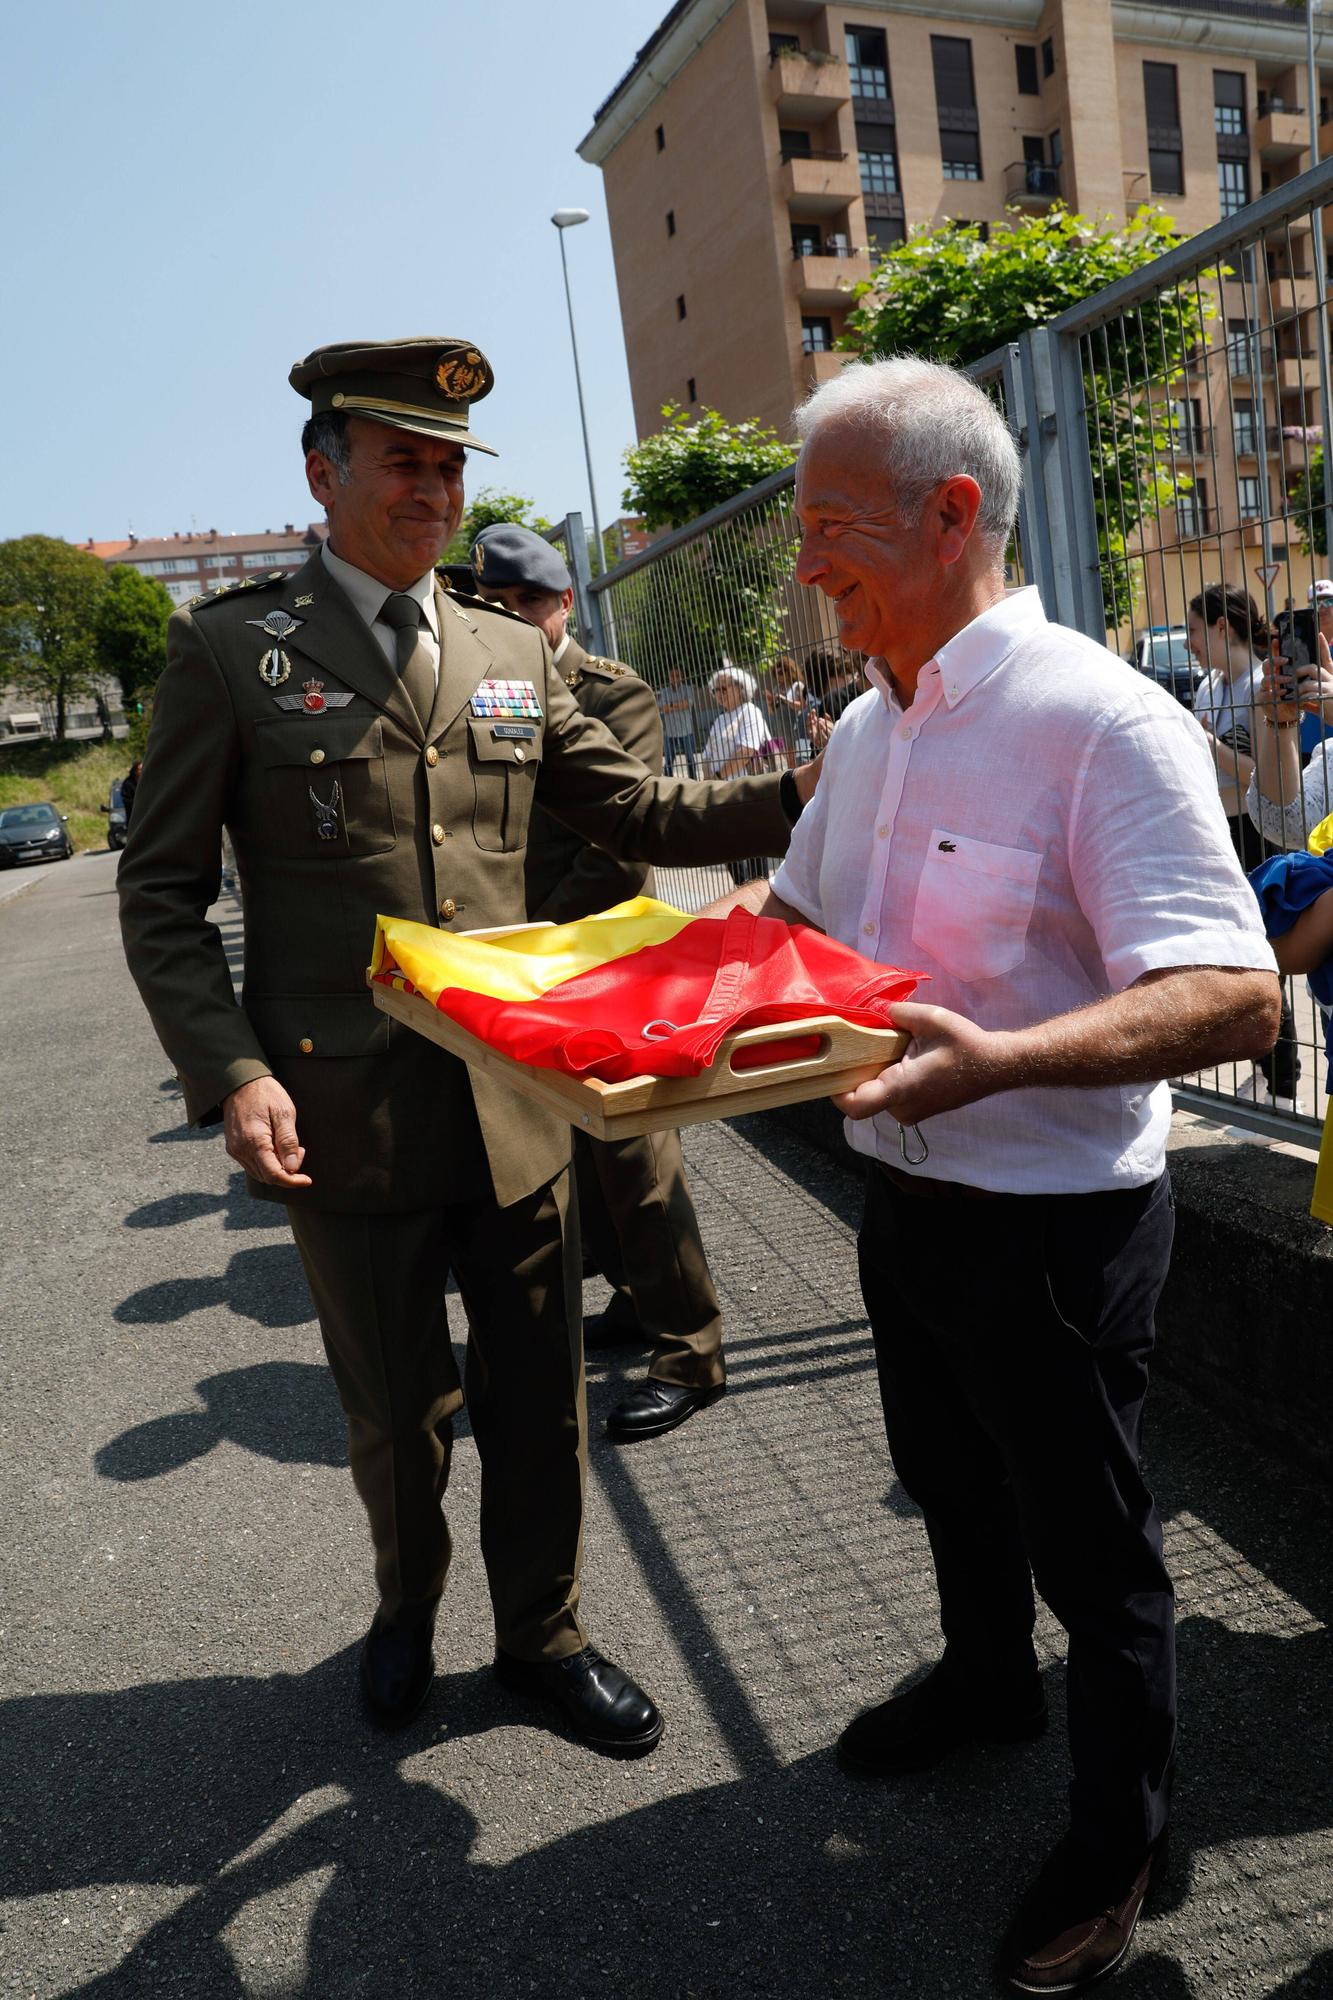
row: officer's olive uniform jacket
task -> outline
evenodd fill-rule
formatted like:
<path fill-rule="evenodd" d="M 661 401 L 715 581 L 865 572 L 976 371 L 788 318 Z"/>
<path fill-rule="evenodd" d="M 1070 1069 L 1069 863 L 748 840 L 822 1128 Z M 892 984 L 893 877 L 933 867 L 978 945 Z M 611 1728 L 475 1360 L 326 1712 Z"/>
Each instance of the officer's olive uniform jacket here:
<path fill-rule="evenodd" d="M 569 827 L 552 818 L 540 805 L 534 805 L 525 864 L 529 918 L 564 923 L 607 908 L 636 895 L 652 892 L 651 871 L 645 864 L 621 859 L 589 843 Z M 581 711 L 602 721 L 619 743 L 656 775 L 662 773 L 663 741 L 660 715 L 651 689 L 631 669 L 589 654 L 571 638 L 556 666 Z"/>
<path fill-rule="evenodd" d="M 686 864 L 785 848 L 788 831 L 772 776 L 716 785 L 652 778 L 595 719 L 581 715 L 537 629 L 483 604 L 437 591 L 442 658 L 434 710 L 425 730 L 369 629 L 317 556 L 292 577 L 226 593 L 173 617 L 149 745 L 119 879 L 126 955 L 163 1045 L 180 1075 L 191 1120 L 213 1122 L 228 1091 L 271 1071 L 293 1096 L 312 1189 L 297 1193 L 251 1184 L 255 1194 L 347 1212 L 404 1210 L 492 1195 L 505 1206 L 540 1187 L 569 1162 L 569 1128 L 378 1012 L 364 981 L 378 912 L 466 931 L 525 920 L 524 850 L 534 797 L 588 838 L 642 857 Z M 245 986 L 237 1006 L 219 932 L 205 916 L 218 891 L 223 824 L 234 844 L 245 909 Z M 257 669 L 274 642 L 253 624 L 279 608 L 302 622 L 283 645 L 293 671 L 279 694 L 300 696 L 307 679 L 353 699 L 317 713 L 281 707 Z M 526 740 L 470 713 L 470 698 L 486 678 L 533 682 L 543 711 Z M 335 838 L 320 838 L 317 821 L 337 782 L 340 797 Z"/>

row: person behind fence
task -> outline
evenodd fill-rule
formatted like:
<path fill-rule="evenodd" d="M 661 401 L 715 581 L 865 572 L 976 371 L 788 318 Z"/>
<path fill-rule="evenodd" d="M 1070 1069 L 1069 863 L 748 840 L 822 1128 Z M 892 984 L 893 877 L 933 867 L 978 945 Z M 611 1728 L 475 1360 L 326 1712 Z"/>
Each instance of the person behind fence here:
<path fill-rule="evenodd" d="M 452 1270 L 468 1312 L 467 1405 L 482 1468 L 480 1542 L 491 1594 L 500 1685 L 553 1706 L 579 1738 L 601 1749 L 644 1753 L 663 1725 L 652 1699 L 591 1647 L 578 1610 L 586 1458 L 578 1242 L 570 1195 L 570 1128 L 376 1009 L 364 978 L 378 912 L 463 931 L 524 922 L 524 849 L 533 802 L 626 856 L 691 864 L 778 846 L 815 779 L 809 770 L 712 787 L 654 777 L 574 702 L 539 631 L 500 608 L 446 594 L 433 569 L 462 516 L 465 451 L 489 449 L 472 434 L 470 409 L 493 385 L 489 362 L 470 341 L 425 338 L 322 346 L 292 367 L 289 383 L 312 407 L 302 440 L 308 485 L 329 516 L 329 540 L 295 574 L 221 592 L 174 615 L 120 883 L 125 953 L 196 1124 L 218 1122 L 253 1194 L 286 1206 L 347 1420 L 350 1470 L 369 1517 L 379 1603 L 359 1658 L 363 1692 L 376 1720 L 402 1725 L 423 1705 L 433 1677 L 433 1632 L 452 1547 L 442 1506 L 462 1388 L 450 1341 L 444 1292 Z M 205 915 L 218 890 L 222 826 L 231 832 L 243 894 L 245 986 L 238 1006 L 220 934 Z"/>
<path fill-rule="evenodd" d="M 1259 707 L 1261 722 L 1254 745 L 1254 769 L 1245 799 L 1247 815 L 1271 850 L 1303 850 L 1309 834 L 1333 808 L 1333 738 L 1320 736 L 1307 755 L 1302 748 L 1302 723 L 1311 716 L 1324 725 L 1333 725 L 1333 584 L 1327 602 L 1313 598 L 1318 614 L 1315 662 L 1296 666 L 1276 655 L 1276 643 L 1264 664 Z"/>
<path fill-rule="evenodd" d="M 843 646 L 867 652 L 869 690 L 848 708 L 830 739 L 824 776 L 772 884 L 744 886 L 726 901 L 818 926 L 872 958 L 928 974 L 921 998 L 894 1011 L 911 1040 L 902 1061 L 838 1099 L 869 1173 L 859 1255 L 890 1451 L 901 1487 L 922 1507 L 938 1585 L 943 1654 L 925 1675 L 856 1717 L 839 1739 L 846 1770 L 882 1780 L 910 1777 L 973 1740 L 1019 1743 L 1044 1731 L 1048 1714 L 1034 1644 L 1034 1585 L 1068 1633 L 1069 1829 L 1036 1875 L 1007 1932 L 1000 1962 L 1015 1991 L 1073 1992 L 1120 1961 L 1147 1890 L 1163 1867 L 1176 1723 L 1172 1594 L 1157 1511 L 1140 1464 L 1142 1410 L 1174 1216 L 1165 1160 L 1172 1074 L 1264 1053 L 1275 1037 L 1280 1002 L 1273 958 L 1228 836 L 1210 756 L 1189 714 L 1091 639 L 1048 623 L 1033 588 L 1006 597 L 1003 562 L 1020 490 L 1018 448 L 996 407 L 970 379 L 946 367 L 905 358 L 848 367 L 797 411 L 798 580 L 833 600 Z"/>
<path fill-rule="evenodd" d="M 574 1167 L 585 1261 L 612 1283 L 612 1300 L 598 1321 L 585 1322 L 585 1347 L 596 1348 L 630 1343 L 653 1345 L 646 1382 L 617 1404 L 606 1421 L 609 1435 L 626 1442 L 665 1434 L 717 1399 L 725 1389 L 721 1311 L 699 1229 L 677 1132 L 668 1130 L 620 1140 L 598 1140 L 574 1130 Z M 567 629 L 573 598 L 572 580 L 562 557 L 542 536 L 516 524 L 493 524 L 476 536 L 471 558 L 478 594 L 517 612 L 544 632 L 558 671 L 582 712 L 597 717 L 622 745 L 656 774 L 662 768 L 663 732 L 651 688 L 630 668 L 588 653 Z M 528 828 L 525 875 L 529 919 L 564 925 L 643 893 L 654 893 L 650 868 L 606 853 L 535 805 Z"/>
<path fill-rule="evenodd" d="M 1255 771 L 1254 750 L 1261 724 L 1263 671 L 1261 657 L 1270 645 L 1267 625 L 1254 601 L 1241 585 L 1209 584 L 1188 605 L 1186 622 L 1188 647 L 1203 676 L 1193 698 L 1193 713 L 1203 728 L 1215 764 L 1218 786 L 1233 844 L 1243 869 L 1248 873 L 1272 850 L 1259 834 L 1245 809 L 1245 797 Z M 1291 1001 L 1284 982 L 1279 1037 L 1274 1049 L 1260 1059 L 1236 1095 L 1269 1100 L 1279 1109 L 1297 1113 L 1300 1064 Z"/>
<path fill-rule="evenodd" d="M 656 703 L 660 713 L 665 746 L 665 768 L 668 775 L 674 774 L 678 760 L 684 759 L 689 777 L 697 776 L 694 695 L 678 666 L 670 666 L 668 670 L 666 683 L 656 692 Z"/>
<path fill-rule="evenodd" d="M 756 700 L 757 684 L 752 674 L 728 665 L 714 673 L 708 689 L 719 709 L 702 752 L 701 769 L 705 778 L 734 777 L 768 768 L 773 734 Z M 770 863 L 761 857 L 729 862 L 728 869 L 735 883 L 768 876 Z"/>

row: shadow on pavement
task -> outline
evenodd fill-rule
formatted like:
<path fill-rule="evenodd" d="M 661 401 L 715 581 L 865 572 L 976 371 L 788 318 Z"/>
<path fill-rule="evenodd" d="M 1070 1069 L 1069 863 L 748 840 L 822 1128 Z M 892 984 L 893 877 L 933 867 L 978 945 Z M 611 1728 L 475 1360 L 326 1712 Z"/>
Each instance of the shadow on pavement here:
<path fill-rule="evenodd" d="M 222 1306 L 265 1327 L 276 1328 L 304 1324 L 314 1316 L 298 1252 L 290 1241 L 237 1251 L 230 1259 L 225 1274 L 217 1277 L 167 1279 L 139 1289 L 115 1308 L 112 1317 L 121 1324 L 169 1324 L 203 1309 Z"/>
<path fill-rule="evenodd" d="M 279 1463 L 342 1467 L 346 1464 L 344 1421 L 330 1374 L 322 1365 L 277 1360 L 227 1371 L 200 1381 L 195 1387 L 205 1407 L 201 1410 L 173 1412 L 130 1429 L 97 1451 L 94 1462 L 100 1476 L 122 1482 L 141 1481 L 174 1472 L 225 1442 Z"/>
<path fill-rule="evenodd" d="M 285 1214 L 280 1206 L 258 1200 L 247 1192 L 244 1174 L 237 1172 L 229 1175 L 226 1193 L 203 1192 L 173 1194 L 143 1205 L 127 1214 L 123 1219 L 125 1227 L 135 1229 L 162 1229 L 220 1214 L 224 1231 L 285 1228 Z"/>

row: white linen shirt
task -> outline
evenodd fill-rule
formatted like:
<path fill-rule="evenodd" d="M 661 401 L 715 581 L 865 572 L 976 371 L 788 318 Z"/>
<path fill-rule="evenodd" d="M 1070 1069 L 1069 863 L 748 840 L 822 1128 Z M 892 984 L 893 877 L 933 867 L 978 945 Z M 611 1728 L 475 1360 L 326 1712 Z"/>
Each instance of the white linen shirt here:
<path fill-rule="evenodd" d="M 1199 965 L 1276 970 L 1254 897 L 1235 857 L 1203 731 L 1175 700 L 1085 636 L 1046 621 L 1035 588 L 998 602 L 952 638 L 922 670 L 911 707 L 904 711 L 882 662 L 867 664 L 873 689 L 848 707 L 831 737 L 820 782 L 773 882 L 775 893 L 825 931 L 873 960 L 928 974 L 916 998 L 958 1012 L 989 1030 L 1017 1030 L 1107 997 L 1155 969 Z M 1019 1194 L 1088 1192 L 1148 1184 L 1162 1171 L 1172 1100 L 1161 1084 L 1014 1089 L 926 1120 L 928 1159 L 915 1169 L 902 1160 L 897 1123 L 887 1115 L 846 1126 L 851 1147 L 911 1173 Z"/>

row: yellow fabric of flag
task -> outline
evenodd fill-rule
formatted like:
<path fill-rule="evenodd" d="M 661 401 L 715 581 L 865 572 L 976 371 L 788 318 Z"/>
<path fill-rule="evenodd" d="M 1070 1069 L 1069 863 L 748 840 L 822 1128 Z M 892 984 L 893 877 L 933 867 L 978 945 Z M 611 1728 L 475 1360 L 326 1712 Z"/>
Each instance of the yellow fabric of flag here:
<path fill-rule="evenodd" d="M 379 915 L 370 973 L 373 978 L 391 965 L 400 969 L 419 992 L 437 1005 L 441 992 L 454 987 L 503 1001 L 522 1002 L 538 998 L 565 981 L 646 948 L 670 942 L 693 918 L 652 898 L 638 896 L 597 915 L 563 925 L 543 925 L 484 940 L 452 935 L 424 924 Z"/>
<path fill-rule="evenodd" d="M 1333 814 L 1329 814 L 1308 835 L 1307 847 L 1309 852 L 1320 856 L 1333 848 Z"/>

